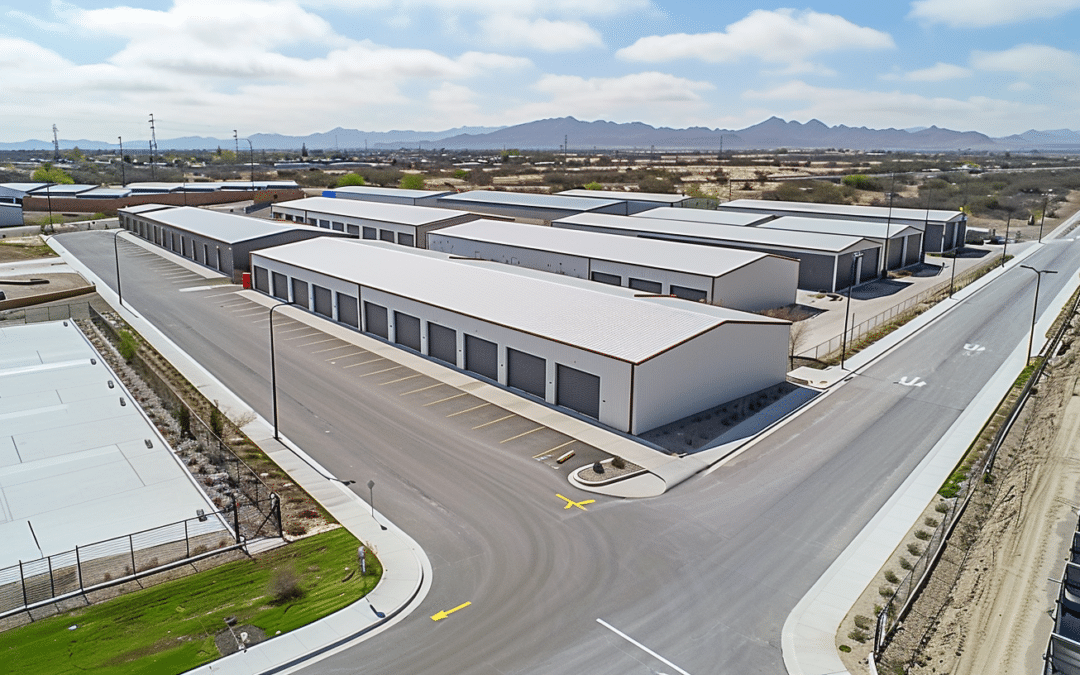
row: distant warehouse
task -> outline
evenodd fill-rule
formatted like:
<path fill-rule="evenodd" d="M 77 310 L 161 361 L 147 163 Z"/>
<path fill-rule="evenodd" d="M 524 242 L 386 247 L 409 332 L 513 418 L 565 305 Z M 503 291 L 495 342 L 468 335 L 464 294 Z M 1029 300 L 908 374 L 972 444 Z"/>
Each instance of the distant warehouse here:
<path fill-rule="evenodd" d="M 629 288 L 645 293 L 671 295 L 746 311 L 760 311 L 795 303 L 799 264 L 797 260 L 764 253 L 620 236 L 578 230 L 481 220 L 436 231 L 429 236 L 429 248 L 447 253 L 525 267 Z"/>
<path fill-rule="evenodd" d="M 435 206 L 438 198 L 452 194 L 452 191 L 442 191 L 422 190 L 368 186 L 346 186 L 323 191 L 322 197 L 414 206 Z"/>
<path fill-rule="evenodd" d="M 436 203 L 440 207 L 511 219 L 547 224 L 556 219 L 589 212 L 625 215 L 627 205 L 619 199 L 601 199 L 543 194 L 479 190 L 441 196 Z"/>
<path fill-rule="evenodd" d="M 790 323 L 670 297 L 637 298 L 634 291 L 485 262 L 458 260 L 434 251 L 409 250 L 379 242 L 313 240 L 258 251 L 251 256 L 256 289 L 280 299 L 291 301 L 319 315 L 502 385 L 592 418 L 620 431 L 639 433 L 784 381 Z"/>
<path fill-rule="evenodd" d="M 918 228 L 897 223 L 889 225 L 884 223 L 835 219 L 784 216 L 762 223 L 759 228 L 797 232 L 811 232 L 862 237 L 884 246 L 888 239 L 887 255 L 882 257 L 882 262 L 887 257 L 889 270 L 897 269 L 923 262 L 923 231 Z"/>
<path fill-rule="evenodd" d="M 570 189 L 555 194 L 563 196 L 622 201 L 625 206 L 619 215 L 629 215 L 661 207 L 683 207 L 695 198 L 681 194 L 653 193 L 618 191 L 579 189 Z"/>
<path fill-rule="evenodd" d="M 656 219 L 644 217 L 626 217 L 597 214 L 582 214 L 553 222 L 553 227 L 584 230 L 651 239 L 761 252 L 800 260 L 798 288 L 806 290 L 832 292 L 878 277 L 881 245 L 862 237 L 804 232 L 790 232 L 751 227 Z"/>
<path fill-rule="evenodd" d="M 249 257 L 252 251 L 264 248 L 321 236 L 335 234 L 306 227 L 288 226 L 261 219 L 190 207 L 170 207 L 158 205 L 142 205 L 118 210 L 121 227 L 142 238 L 188 259 L 232 277 L 249 270 Z"/>
<path fill-rule="evenodd" d="M 315 197 L 278 203 L 272 206 L 273 218 L 315 226 L 365 239 L 385 241 L 411 247 L 426 248 L 428 232 L 477 219 L 475 214 L 449 211 L 445 209 L 322 197 Z"/>
<path fill-rule="evenodd" d="M 830 204 L 741 199 L 720 204 L 717 210 L 750 213 L 849 220 L 880 223 L 893 226 L 912 226 L 924 232 L 923 247 L 924 252 L 942 252 L 963 246 L 966 236 L 967 216 L 959 211 Z"/>

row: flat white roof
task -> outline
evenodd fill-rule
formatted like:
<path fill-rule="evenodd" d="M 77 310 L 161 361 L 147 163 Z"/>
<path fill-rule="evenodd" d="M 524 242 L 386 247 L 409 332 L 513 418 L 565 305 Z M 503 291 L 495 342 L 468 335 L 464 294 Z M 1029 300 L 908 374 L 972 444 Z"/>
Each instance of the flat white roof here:
<path fill-rule="evenodd" d="M 876 247 L 876 243 L 860 237 L 807 232 L 769 230 L 757 227 L 746 227 L 686 221 L 638 218 L 616 215 L 587 213 L 575 215 L 555 221 L 553 225 L 566 224 L 575 224 L 623 230 L 628 234 L 645 233 L 662 237 L 706 239 L 714 240 L 721 245 L 725 242 L 773 247 L 790 250 L 801 250 L 839 255 L 847 252 Z"/>
<path fill-rule="evenodd" d="M 71 321 L 0 327 L 0 543 L 0 568 L 107 539 L 196 517 L 196 510 L 215 511 L 123 387 Z M 223 529 L 215 518 L 201 524 L 213 529 Z M 41 547 L 34 543 L 31 526 Z"/>
<path fill-rule="evenodd" d="M 572 189 L 555 193 L 560 196 L 582 197 L 587 198 L 627 201 L 639 201 L 671 204 L 678 203 L 692 198 L 682 194 L 651 193 L 641 192 L 600 190 Z"/>
<path fill-rule="evenodd" d="M 192 234 L 199 235 L 225 243 L 232 244 L 291 231 L 317 232 L 323 235 L 327 232 L 307 226 L 289 226 L 267 220 L 206 209 L 190 207 L 172 207 L 153 211 L 143 217 L 158 223 L 184 230 Z"/>
<path fill-rule="evenodd" d="M 272 210 L 284 208 L 302 210 L 312 214 L 319 215 L 349 217 L 415 226 L 437 223 L 461 217 L 466 213 L 440 208 L 323 197 L 311 197 L 303 199 L 280 202 L 273 205 Z"/>
<path fill-rule="evenodd" d="M 438 230 L 430 235 L 436 237 L 451 237 L 617 262 L 652 268 L 681 271 L 711 277 L 719 277 L 759 260 L 775 256 L 765 253 L 648 239 L 578 230 L 486 220 L 478 220 Z"/>
<path fill-rule="evenodd" d="M 129 206 L 118 209 L 118 212 L 122 213 L 133 214 L 131 215 L 139 214 L 166 209 L 176 208 L 175 207 L 168 205 L 149 203 Z"/>
<path fill-rule="evenodd" d="M 964 216 L 958 211 L 917 209 L 907 208 L 891 208 L 880 206 L 869 206 L 762 200 L 740 199 L 720 204 L 717 209 L 734 208 L 754 209 L 769 212 L 797 212 L 831 214 L 879 219 L 886 219 L 891 218 L 923 221 L 927 220 L 938 221 L 958 220 Z"/>
<path fill-rule="evenodd" d="M 12 182 L 8 183 L 0 183 L 0 188 L 5 188 L 16 191 L 29 192 L 39 188 L 43 188 L 49 183 L 35 182 Z"/>
<path fill-rule="evenodd" d="M 137 182 L 127 184 L 127 188 L 137 192 L 160 192 L 164 193 L 176 191 L 182 189 L 185 184 L 180 182 Z"/>
<path fill-rule="evenodd" d="M 385 196 L 402 197 L 414 199 L 437 197 L 453 193 L 449 191 L 443 191 L 408 189 L 370 186 L 347 186 L 329 189 L 324 192 L 335 193 L 344 193 Z"/>
<path fill-rule="evenodd" d="M 76 194 L 100 187 L 99 185 L 79 184 L 48 184 L 42 187 L 34 189 L 31 193 L 34 196 L 63 196 Z"/>
<path fill-rule="evenodd" d="M 132 191 L 124 188 L 100 187 L 75 195 L 79 198 L 100 198 L 104 199 L 119 198 L 130 196 Z"/>
<path fill-rule="evenodd" d="M 637 291 L 612 287 L 597 291 L 591 282 L 565 283 L 557 276 L 544 273 L 522 274 L 497 264 L 479 265 L 453 260 L 446 254 L 371 241 L 314 239 L 261 250 L 253 254 L 253 260 L 264 258 L 303 268 L 496 324 L 633 363 L 643 362 L 725 322 L 778 323 L 766 317 L 717 307 L 699 308 L 698 304 L 676 298 L 636 298 Z"/>
<path fill-rule="evenodd" d="M 887 223 L 820 218 L 788 216 L 784 216 L 759 224 L 758 228 L 766 229 L 837 234 L 870 238 L 884 241 L 887 235 L 890 239 L 897 239 L 915 234 L 921 234 L 922 230 L 917 227 L 895 223 L 891 226 Z"/>
<path fill-rule="evenodd" d="M 452 194 L 439 198 L 444 202 L 461 202 L 466 205 L 487 203 L 494 205 L 567 210 L 584 212 L 621 203 L 618 199 L 600 199 L 543 194 L 478 190 L 456 194 Z"/>
<path fill-rule="evenodd" d="M 723 211 L 689 208 L 660 207 L 633 214 L 631 217 L 671 220 L 739 226 L 747 226 L 754 225 L 774 217 L 769 214 L 755 214 L 732 211 Z"/>

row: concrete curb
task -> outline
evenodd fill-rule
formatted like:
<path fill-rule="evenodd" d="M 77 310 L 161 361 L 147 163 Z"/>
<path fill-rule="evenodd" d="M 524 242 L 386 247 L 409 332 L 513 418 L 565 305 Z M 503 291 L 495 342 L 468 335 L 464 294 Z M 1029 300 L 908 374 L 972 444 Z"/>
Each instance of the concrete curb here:
<path fill-rule="evenodd" d="M 249 437 L 347 529 L 366 544 L 374 546 L 384 567 L 384 574 L 378 585 L 368 596 L 329 616 L 241 652 L 220 659 L 191 671 L 195 673 L 226 673 L 238 675 L 284 673 L 330 655 L 401 621 L 420 604 L 430 588 L 432 575 L 430 562 L 419 544 L 345 486 L 301 449 L 282 437 L 280 441 L 274 439 L 271 425 L 260 416 L 244 428 Z M 253 412 L 249 406 L 151 324 L 125 306 L 119 307 L 117 294 L 51 236 L 46 242 L 73 267 L 96 284 L 101 297 L 208 398 L 217 401 L 228 411 Z M 383 616 L 378 616 L 374 607 L 379 607 Z"/>

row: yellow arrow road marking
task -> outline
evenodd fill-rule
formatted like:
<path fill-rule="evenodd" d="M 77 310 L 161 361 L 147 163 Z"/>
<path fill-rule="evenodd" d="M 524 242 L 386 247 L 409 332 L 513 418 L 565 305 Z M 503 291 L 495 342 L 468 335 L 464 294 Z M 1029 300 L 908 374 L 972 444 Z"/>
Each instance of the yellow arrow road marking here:
<path fill-rule="evenodd" d="M 437 613 L 430 618 L 434 621 L 438 621 L 447 618 L 451 614 L 471 605 L 471 602 L 466 602 L 452 609 L 448 610 L 444 610 Z"/>
<path fill-rule="evenodd" d="M 572 507 L 576 507 L 586 512 L 584 505 L 595 503 L 593 499 L 576 502 L 560 494 L 556 493 L 556 496 L 566 501 L 567 503 L 563 510 L 571 509 Z"/>

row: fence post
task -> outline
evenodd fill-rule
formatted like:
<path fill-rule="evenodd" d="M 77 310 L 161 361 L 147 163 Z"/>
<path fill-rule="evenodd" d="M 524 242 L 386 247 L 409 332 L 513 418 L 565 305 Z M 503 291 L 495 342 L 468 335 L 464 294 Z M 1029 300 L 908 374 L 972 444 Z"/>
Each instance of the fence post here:
<path fill-rule="evenodd" d="M 271 493 L 271 500 L 272 504 L 271 507 L 277 523 L 278 533 L 278 538 L 283 538 L 283 520 L 281 515 L 280 500 L 279 496 L 275 493 Z"/>
<path fill-rule="evenodd" d="M 184 521 L 185 534 L 186 558 L 191 558 L 190 547 L 190 543 L 188 523 L 189 522 L 186 518 Z"/>
<path fill-rule="evenodd" d="M 241 542 L 241 538 L 239 522 L 239 509 L 237 500 L 235 494 L 233 496 L 233 511 L 234 531 L 237 545 Z"/>
<path fill-rule="evenodd" d="M 22 593 L 24 600 L 24 607 L 29 605 L 25 582 L 25 579 L 22 561 L 20 559 L 19 564 L 20 574 L 20 578 Z"/>
<path fill-rule="evenodd" d="M 132 568 L 132 575 L 136 575 L 136 566 L 134 553 L 133 542 L 133 538 L 130 534 L 128 535 L 129 541 L 129 547 L 131 558 Z"/>
<path fill-rule="evenodd" d="M 51 561 L 51 556 L 46 557 L 49 572 L 50 580 L 50 587 L 51 597 L 55 598 L 56 597 L 54 576 Z"/>
<path fill-rule="evenodd" d="M 81 572 L 81 562 L 80 558 L 78 545 L 76 545 L 75 550 L 77 575 L 80 591 L 84 591 L 83 582 Z"/>

